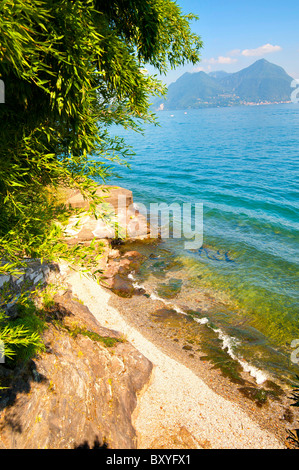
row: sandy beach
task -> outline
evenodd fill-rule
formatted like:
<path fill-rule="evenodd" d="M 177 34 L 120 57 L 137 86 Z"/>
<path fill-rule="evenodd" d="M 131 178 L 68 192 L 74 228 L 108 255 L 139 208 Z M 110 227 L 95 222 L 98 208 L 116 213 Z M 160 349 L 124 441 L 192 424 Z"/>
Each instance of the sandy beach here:
<path fill-rule="evenodd" d="M 190 369 L 170 355 L 166 354 L 159 346 L 149 339 L 128 322 L 118 309 L 111 305 L 111 292 L 97 284 L 92 278 L 73 271 L 69 273 L 66 280 L 72 289 L 74 295 L 78 297 L 89 309 L 101 325 L 121 332 L 130 343 L 153 363 L 154 367 L 151 381 L 139 397 L 138 404 L 134 414 L 134 422 L 138 437 L 138 448 L 143 449 L 165 448 L 226 449 L 280 449 L 285 448 L 283 441 L 266 429 L 264 429 L 236 403 L 217 393 L 211 388 L 196 374 Z"/>

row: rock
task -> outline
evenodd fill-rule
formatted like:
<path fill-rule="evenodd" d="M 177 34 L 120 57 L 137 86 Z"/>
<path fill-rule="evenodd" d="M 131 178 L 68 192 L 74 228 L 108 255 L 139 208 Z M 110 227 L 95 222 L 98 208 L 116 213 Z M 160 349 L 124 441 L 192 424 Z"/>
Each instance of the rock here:
<path fill-rule="evenodd" d="M 161 297 L 169 299 L 175 298 L 178 293 L 180 292 L 183 282 L 181 279 L 170 279 L 168 283 L 162 284 L 159 285 L 157 291 L 158 295 Z"/>
<path fill-rule="evenodd" d="M 55 319 L 62 320 L 66 326 L 70 326 L 75 323 L 77 326 L 89 328 L 92 331 L 96 331 L 100 336 L 107 337 L 119 338 L 121 337 L 120 333 L 110 329 L 101 326 L 88 308 L 73 296 L 71 290 L 67 290 L 62 294 L 56 294 L 53 299 L 55 303 L 53 307 L 50 307 L 49 311 Z"/>
<path fill-rule="evenodd" d="M 147 294 L 145 289 L 141 287 L 137 287 L 139 288 L 134 288 L 134 295 L 143 295 L 147 297 L 150 295 L 148 294 Z"/>
<path fill-rule="evenodd" d="M 150 228 L 147 219 L 144 215 L 139 213 L 139 211 L 133 208 L 129 208 L 127 213 L 126 228 L 126 234 L 128 238 L 135 239 L 139 239 L 148 238 L 150 234 Z"/>
<path fill-rule="evenodd" d="M 119 274 L 118 274 L 114 277 L 111 289 L 115 294 L 121 297 L 131 298 L 134 294 L 134 288 L 132 282 L 128 279 L 124 277 L 123 277 Z"/>
<path fill-rule="evenodd" d="M 103 447 L 118 449 L 135 449 L 137 445 L 137 435 L 132 423 L 132 415 L 137 403 L 137 396 L 148 382 L 152 371 L 152 364 L 129 343 L 120 340 L 119 333 L 101 327 L 88 309 L 75 299 L 68 292 L 61 296 L 55 296 L 56 304 L 49 313 L 49 326 L 44 335 L 47 351 L 15 372 L 9 391 L 4 391 L 0 404 L 0 449 L 63 449 Z M 94 338 L 103 336 L 114 339 L 113 346 L 107 347 L 103 341 Z M 86 333 L 69 334 L 75 326 L 80 333 L 85 328 Z"/>
<path fill-rule="evenodd" d="M 113 186 L 107 186 L 103 185 L 98 187 L 96 193 L 103 201 L 95 207 L 98 213 L 97 218 L 85 212 L 79 215 L 71 217 L 67 226 L 64 230 L 65 236 L 69 237 L 69 243 L 92 240 L 93 238 L 100 239 L 111 239 L 122 238 L 143 239 L 149 237 L 150 232 L 146 217 L 136 210 L 133 203 L 133 197 L 132 192 L 124 188 Z M 67 199 L 66 204 L 74 208 L 89 209 L 90 205 L 89 201 L 83 198 L 80 192 L 76 192 Z"/>
<path fill-rule="evenodd" d="M 118 296 L 130 298 L 135 294 L 140 295 L 145 293 L 144 289 L 135 289 L 131 280 L 128 276 L 130 273 L 138 271 L 143 260 L 144 260 L 144 256 L 140 253 L 136 251 L 128 251 L 121 256 L 119 250 L 113 250 L 113 256 L 107 261 L 109 261 L 101 277 L 101 285 L 110 289 Z M 119 256 L 115 256 L 118 251 Z"/>
<path fill-rule="evenodd" d="M 102 185 L 97 188 L 96 195 L 100 197 L 106 205 L 109 204 L 113 207 L 116 212 L 123 207 L 123 204 L 127 209 L 133 202 L 132 191 L 116 186 Z M 90 204 L 88 200 L 83 198 L 82 194 L 78 190 L 78 192 L 72 195 L 67 199 L 66 204 L 74 208 L 82 208 L 89 209 Z"/>
<path fill-rule="evenodd" d="M 57 277 L 61 278 L 58 265 L 44 261 L 43 263 L 38 259 L 28 259 L 24 260 L 25 265 L 18 267 L 18 273 L 11 275 L 0 275 L 0 308 L 4 309 L 5 313 L 12 318 L 16 318 L 18 315 L 18 301 L 21 295 L 27 295 L 32 291 L 34 291 L 39 284 L 44 285 L 47 281 L 53 282 Z"/>
<path fill-rule="evenodd" d="M 129 208 L 133 203 L 133 196 L 132 191 L 126 189 L 121 187 L 114 186 L 110 186 L 106 185 L 107 186 L 100 186 L 96 192 L 97 196 L 102 197 L 105 204 L 110 204 L 118 214 L 121 210 L 122 212 L 124 208 Z"/>
<path fill-rule="evenodd" d="M 112 257 L 108 256 L 108 262 L 103 274 L 103 278 L 107 279 L 112 277 L 119 273 L 120 274 L 128 274 L 133 271 L 137 272 L 139 268 L 145 257 L 138 252 L 134 251 L 127 252 L 121 256 L 119 250 L 113 250 L 114 254 Z M 117 257 L 116 252 L 119 252 Z"/>
<path fill-rule="evenodd" d="M 163 433 L 153 440 L 150 444 L 149 449 L 196 449 L 209 448 L 212 446 L 208 440 L 199 441 L 185 426 L 178 426 L 171 428 L 163 429 Z"/>
<path fill-rule="evenodd" d="M 10 276 L 6 275 L 0 275 L 0 288 L 1 288 L 7 283 L 10 281 Z"/>

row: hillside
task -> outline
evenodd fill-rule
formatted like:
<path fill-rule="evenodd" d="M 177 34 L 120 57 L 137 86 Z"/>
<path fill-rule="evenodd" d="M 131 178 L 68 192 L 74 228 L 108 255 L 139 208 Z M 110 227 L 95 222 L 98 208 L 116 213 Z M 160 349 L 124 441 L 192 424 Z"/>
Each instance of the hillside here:
<path fill-rule="evenodd" d="M 246 104 L 257 104 L 262 102 L 273 103 L 290 101 L 291 85 L 292 78 L 285 72 L 283 68 L 271 63 L 264 59 L 260 59 L 250 66 L 239 71 L 231 74 L 221 71 L 208 74 L 202 71 L 195 73 L 186 73 L 168 87 L 167 97 L 164 101 L 160 99 L 154 101 L 154 106 L 157 110 L 163 102 L 164 109 L 176 109 L 197 108 L 217 106 L 228 106 Z"/>

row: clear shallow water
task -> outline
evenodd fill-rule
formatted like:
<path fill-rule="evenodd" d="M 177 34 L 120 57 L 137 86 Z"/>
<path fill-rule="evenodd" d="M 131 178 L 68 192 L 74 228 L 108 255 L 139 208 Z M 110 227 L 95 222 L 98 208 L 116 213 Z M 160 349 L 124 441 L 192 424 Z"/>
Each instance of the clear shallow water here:
<path fill-rule="evenodd" d="M 151 203 L 203 203 L 204 240 L 202 249 L 186 250 L 182 239 L 163 240 L 163 248 L 169 254 L 168 258 L 175 256 L 181 267 L 180 271 L 169 271 L 166 276 L 183 280 L 182 287 L 174 299 L 196 310 L 195 293 L 208 291 L 219 303 L 207 316 L 232 338 L 231 344 L 235 351 L 244 354 L 259 367 L 270 367 L 273 371 L 297 370 L 290 358 L 292 341 L 299 338 L 298 277 L 298 226 L 299 120 L 299 105 L 290 104 L 269 106 L 222 108 L 166 112 L 157 113 L 161 127 L 147 126 L 143 136 L 119 128 L 114 131 L 135 149 L 136 155 L 131 162 L 131 169 L 116 167 L 117 172 L 124 179 L 113 179 L 108 183 L 123 186 L 133 191 L 135 202 L 145 204 L 148 208 Z M 159 280 L 153 276 L 152 287 L 155 292 L 159 292 Z M 255 332 L 255 339 L 246 341 L 249 329 Z M 269 348 L 273 348 L 278 354 L 269 357 Z M 147 265 L 148 273 L 154 268 L 150 260 Z"/>

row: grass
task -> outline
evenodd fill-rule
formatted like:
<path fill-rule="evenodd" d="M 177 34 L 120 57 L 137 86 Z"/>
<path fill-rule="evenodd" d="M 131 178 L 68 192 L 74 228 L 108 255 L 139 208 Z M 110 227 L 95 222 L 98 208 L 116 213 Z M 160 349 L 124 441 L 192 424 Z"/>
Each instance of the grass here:
<path fill-rule="evenodd" d="M 48 326 L 45 318 L 45 314 L 43 310 L 36 307 L 32 299 L 28 298 L 16 303 L 18 315 L 14 320 L 4 316 L 2 318 L 1 332 L 6 330 L 11 332 L 12 335 L 17 332 L 20 332 L 19 341 L 13 341 L 13 335 L 9 337 L 12 339 L 4 340 L 6 360 L 7 365 L 13 367 L 13 366 L 21 363 L 25 363 L 40 352 L 45 350 L 44 344 L 42 340 L 42 333 Z"/>
<path fill-rule="evenodd" d="M 72 327 L 67 327 L 67 329 L 70 335 L 75 338 L 79 335 L 81 335 L 85 336 L 89 338 L 93 341 L 100 342 L 106 346 L 107 347 L 114 347 L 117 343 L 121 343 L 125 342 L 125 339 L 121 338 L 117 338 L 102 336 L 97 333 L 87 329 L 88 328 L 83 328 L 76 325 L 71 328 Z"/>

